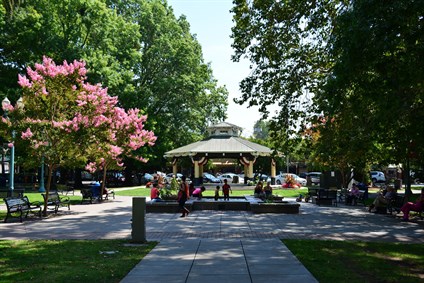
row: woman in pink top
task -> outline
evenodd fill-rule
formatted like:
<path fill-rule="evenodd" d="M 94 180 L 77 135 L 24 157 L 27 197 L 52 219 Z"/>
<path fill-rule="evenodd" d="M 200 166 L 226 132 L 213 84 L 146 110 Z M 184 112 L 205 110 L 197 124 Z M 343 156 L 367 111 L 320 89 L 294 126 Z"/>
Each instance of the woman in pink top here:
<path fill-rule="evenodd" d="M 401 208 L 401 210 L 403 213 L 403 219 L 404 221 L 408 221 L 409 219 L 409 212 L 412 211 L 419 211 L 417 212 L 423 211 L 424 205 L 424 187 L 421 191 L 421 195 L 416 199 L 415 203 L 412 202 L 408 202 L 404 204 Z"/>
<path fill-rule="evenodd" d="M 194 190 L 192 196 L 194 197 L 198 197 L 196 198 L 200 199 L 202 198 L 202 194 L 205 190 L 205 188 L 203 185 L 201 188 L 197 188 Z"/>

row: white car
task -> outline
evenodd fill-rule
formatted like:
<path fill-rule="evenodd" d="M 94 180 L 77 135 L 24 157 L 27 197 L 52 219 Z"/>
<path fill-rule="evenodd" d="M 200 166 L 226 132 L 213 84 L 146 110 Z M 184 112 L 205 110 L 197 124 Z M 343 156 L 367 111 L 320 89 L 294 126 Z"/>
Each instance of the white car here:
<path fill-rule="evenodd" d="M 281 174 L 277 175 L 275 180 L 277 185 L 281 185 L 285 183 L 286 176 L 289 175 L 293 176 L 297 183 L 298 183 L 302 186 L 306 186 L 307 180 L 298 176 L 298 175 L 290 173 L 279 173 Z"/>
<path fill-rule="evenodd" d="M 235 176 L 237 180 L 238 178 L 238 183 L 244 183 L 244 179 L 238 175 L 233 173 L 225 173 L 217 177 L 218 178 L 223 182 L 224 182 L 224 179 L 227 179 L 227 183 L 233 183 L 234 178 Z"/>
<path fill-rule="evenodd" d="M 373 183 L 384 182 L 386 182 L 385 174 L 383 172 L 379 171 L 370 171 L 371 179 Z"/>

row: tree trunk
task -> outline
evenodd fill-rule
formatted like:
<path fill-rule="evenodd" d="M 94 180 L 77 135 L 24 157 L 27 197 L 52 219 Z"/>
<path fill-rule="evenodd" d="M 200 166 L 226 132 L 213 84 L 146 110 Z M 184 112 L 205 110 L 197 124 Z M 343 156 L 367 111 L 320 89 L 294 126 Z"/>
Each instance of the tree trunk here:
<path fill-rule="evenodd" d="M 103 173 L 101 186 L 100 191 L 100 201 L 102 201 L 104 191 L 106 184 L 107 168 L 106 164 L 103 169 Z"/>
<path fill-rule="evenodd" d="M 410 158 L 408 157 L 407 156 L 405 170 L 404 174 L 405 178 L 405 201 L 409 200 L 409 199 L 412 195 L 411 185 L 410 170 Z"/>
<path fill-rule="evenodd" d="M 44 203 L 43 215 L 46 216 L 47 216 L 47 203 L 49 196 L 49 194 L 51 186 L 52 176 L 52 172 L 54 168 L 54 165 L 50 164 L 48 164 L 48 175 L 46 187 Z M 44 178 L 44 176 L 41 177 Z"/>
<path fill-rule="evenodd" d="M 74 189 L 79 189 L 83 188 L 81 173 L 82 170 L 78 168 L 77 167 L 74 171 Z"/>

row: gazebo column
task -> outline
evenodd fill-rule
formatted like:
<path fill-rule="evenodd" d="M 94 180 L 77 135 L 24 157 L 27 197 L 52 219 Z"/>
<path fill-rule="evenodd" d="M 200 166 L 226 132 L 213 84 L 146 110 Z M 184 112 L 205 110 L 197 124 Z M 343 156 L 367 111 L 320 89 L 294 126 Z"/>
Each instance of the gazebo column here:
<path fill-rule="evenodd" d="M 248 176 L 249 180 L 253 180 L 254 175 L 253 172 L 253 168 L 254 160 L 249 160 Z"/>
<path fill-rule="evenodd" d="M 194 167 L 194 177 L 193 184 L 196 186 L 198 186 L 202 184 L 203 182 L 203 165 L 206 164 L 207 160 L 207 158 L 205 157 L 193 157 L 192 160 Z"/>
<path fill-rule="evenodd" d="M 177 176 L 177 172 L 178 174 L 177 167 L 177 158 L 174 158 L 172 164 L 172 168 L 173 174 L 176 178 Z"/>
<path fill-rule="evenodd" d="M 244 164 L 244 171 L 245 173 L 244 184 L 247 184 L 248 182 L 249 177 L 248 176 L 249 168 L 249 164 Z"/>
<path fill-rule="evenodd" d="M 276 169 L 276 163 L 274 159 L 272 157 L 271 162 L 271 184 L 274 185 L 275 185 Z"/>
<path fill-rule="evenodd" d="M 199 162 L 198 160 L 194 160 L 194 178 L 193 182 L 195 186 L 197 186 L 201 184 L 199 172 L 200 172 L 199 167 Z"/>
<path fill-rule="evenodd" d="M 204 169 L 203 164 L 200 164 L 199 162 L 199 178 L 200 176 L 203 180 L 203 172 L 204 174 L 203 169 Z M 203 184 L 203 181 L 202 182 Z"/>

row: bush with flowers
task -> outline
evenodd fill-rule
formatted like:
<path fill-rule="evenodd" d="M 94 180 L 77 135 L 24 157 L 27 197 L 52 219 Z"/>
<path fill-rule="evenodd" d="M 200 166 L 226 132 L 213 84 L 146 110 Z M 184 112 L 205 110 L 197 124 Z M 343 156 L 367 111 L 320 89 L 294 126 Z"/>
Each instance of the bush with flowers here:
<path fill-rule="evenodd" d="M 300 184 L 296 182 L 296 180 L 293 175 L 289 174 L 285 176 L 285 180 L 282 186 L 284 188 L 300 188 L 301 186 Z"/>

